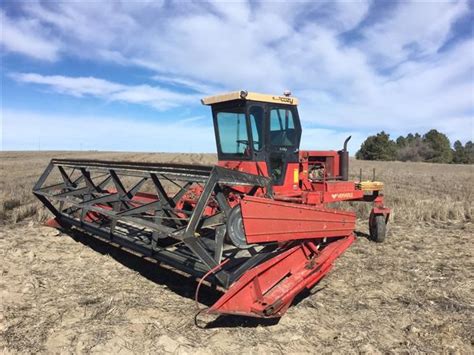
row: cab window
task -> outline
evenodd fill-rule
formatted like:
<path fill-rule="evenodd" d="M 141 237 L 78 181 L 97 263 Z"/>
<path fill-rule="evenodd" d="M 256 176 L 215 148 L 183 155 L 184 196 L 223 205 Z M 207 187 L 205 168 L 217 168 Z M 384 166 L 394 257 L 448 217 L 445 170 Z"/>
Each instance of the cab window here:
<path fill-rule="evenodd" d="M 246 116 L 244 112 L 239 110 L 240 111 L 222 111 L 217 113 L 217 118 L 218 136 L 222 153 L 229 154 L 244 155 L 248 150 L 249 141 L 248 140 Z"/>
<path fill-rule="evenodd" d="M 276 146 L 284 147 L 293 146 L 297 144 L 297 137 L 294 120 L 293 114 L 290 109 L 280 108 L 273 108 L 270 112 L 270 141 L 271 145 Z"/>

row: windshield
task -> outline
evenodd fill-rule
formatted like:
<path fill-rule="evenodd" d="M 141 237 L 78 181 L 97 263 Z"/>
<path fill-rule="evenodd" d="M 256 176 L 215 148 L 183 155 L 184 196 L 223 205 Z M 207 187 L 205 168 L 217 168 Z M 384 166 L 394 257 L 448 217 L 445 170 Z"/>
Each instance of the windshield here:
<path fill-rule="evenodd" d="M 217 112 L 217 118 L 218 136 L 222 153 L 227 154 L 248 155 L 248 149 L 249 143 L 247 131 L 247 124 L 245 114 L 242 110 L 230 110 L 223 112 Z"/>
<path fill-rule="evenodd" d="M 290 109 L 279 108 L 275 108 L 270 110 L 270 141 L 273 146 L 285 146 L 285 147 L 297 145 L 297 132 L 296 132 L 294 120 L 292 112 Z"/>

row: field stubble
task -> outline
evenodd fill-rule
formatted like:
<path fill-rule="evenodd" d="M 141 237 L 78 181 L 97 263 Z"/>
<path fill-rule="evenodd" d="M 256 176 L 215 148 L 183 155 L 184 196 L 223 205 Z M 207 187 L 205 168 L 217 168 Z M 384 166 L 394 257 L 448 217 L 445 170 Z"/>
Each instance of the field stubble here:
<path fill-rule="evenodd" d="M 366 179 L 372 176 L 372 169 L 376 168 L 376 178 L 385 182 L 386 204 L 393 208 L 389 237 L 384 244 L 373 244 L 366 239 L 368 206 L 360 203 L 353 206 L 362 217 L 358 224 L 359 239 L 336 263 L 334 270 L 275 325 L 239 319 L 217 320 L 209 330 L 193 327 L 194 304 L 192 298 L 196 284 L 120 250 L 113 250 L 93 240 L 74 239 L 39 225 L 48 215 L 31 193 L 31 188 L 51 157 L 209 164 L 216 162 L 213 154 L 167 154 L 71 152 L 2 152 L 0 217 L 3 225 L 0 231 L 2 309 L 0 317 L 0 348 L 5 352 L 104 352 L 125 353 L 134 352 L 235 353 L 340 352 L 473 352 L 473 281 L 474 265 L 472 251 L 473 168 L 468 166 L 415 163 L 351 161 L 351 176 L 358 179 L 360 167 Z M 205 289 L 201 299 L 211 298 L 212 293 Z"/>
<path fill-rule="evenodd" d="M 474 201 L 474 167 L 467 165 L 454 165 L 400 162 L 375 162 L 351 160 L 350 165 L 351 179 L 359 179 L 360 168 L 363 172 L 363 179 L 372 179 L 373 169 L 376 169 L 376 179 L 385 182 L 386 204 L 393 209 L 392 221 L 399 222 L 467 222 L 472 221 Z M 15 223 L 32 216 L 37 221 L 43 221 L 48 215 L 46 211 L 31 193 L 33 186 L 51 158 L 79 158 L 152 162 L 174 162 L 210 165 L 216 163 L 216 156 L 211 154 L 155 153 L 119 153 L 97 152 L 1 152 L 2 168 L 0 184 L 1 190 L 0 221 Z M 354 203 L 353 206 L 361 218 L 366 218 L 370 210 L 370 205 L 362 203 Z"/>

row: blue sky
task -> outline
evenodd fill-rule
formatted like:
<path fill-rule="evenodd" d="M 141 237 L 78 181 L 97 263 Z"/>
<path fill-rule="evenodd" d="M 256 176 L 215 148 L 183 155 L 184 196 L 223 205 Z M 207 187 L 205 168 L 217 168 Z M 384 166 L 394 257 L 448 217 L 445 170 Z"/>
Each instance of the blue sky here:
<path fill-rule="evenodd" d="M 354 136 L 349 148 L 354 154 L 366 136 L 384 129 L 394 137 L 411 132 L 423 133 L 432 128 L 445 132 L 453 142 L 458 139 L 464 142 L 473 139 L 474 87 L 474 1 L 429 2 L 361 1 L 332 2 L 189 1 L 183 2 L 161 1 L 26 1 L 3 1 L 0 6 L 2 78 L 1 98 L 2 150 L 70 150 L 175 151 L 214 152 L 215 148 L 209 108 L 200 104 L 200 98 L 220 92 L 244 89 L 251 91 L 278 94 L 289 88 L 299 100 L 303 131 L 302 147 L 306 149 L 339 149 L 346 135 Z"/>

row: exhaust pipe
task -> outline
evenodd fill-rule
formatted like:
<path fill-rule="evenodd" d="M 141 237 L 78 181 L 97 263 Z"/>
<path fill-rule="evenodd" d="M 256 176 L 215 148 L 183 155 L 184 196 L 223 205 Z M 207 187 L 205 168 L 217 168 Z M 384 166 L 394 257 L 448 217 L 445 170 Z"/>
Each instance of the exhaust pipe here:
<path fill-rule="evenodd" d="M 350 180 L 349 179 L 349 153 L 347 149 L 347 146 L 348 142 L 351 138 L 351 136 L 349 136 L 344 142 L 343 146 L 343 150 L 338 151 L 339 157 L 339 164 L 341 180 L 346 181 Z"/>

